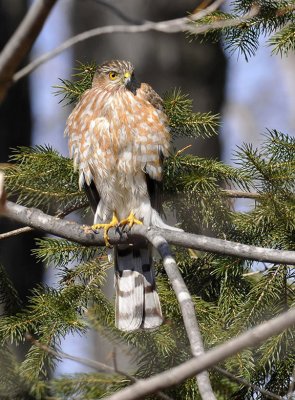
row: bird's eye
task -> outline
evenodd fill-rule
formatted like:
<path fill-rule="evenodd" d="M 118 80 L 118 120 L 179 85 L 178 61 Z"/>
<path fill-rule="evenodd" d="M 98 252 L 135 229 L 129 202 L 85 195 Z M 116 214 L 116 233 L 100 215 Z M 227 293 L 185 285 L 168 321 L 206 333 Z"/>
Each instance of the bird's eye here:
<path fill-rule="evenodd" d="M 109 74 L 109 78 L 112 80 L 116 79 L 116 78 L 118 74 L 117 72 L 113 71 L 112 70 Z"/>

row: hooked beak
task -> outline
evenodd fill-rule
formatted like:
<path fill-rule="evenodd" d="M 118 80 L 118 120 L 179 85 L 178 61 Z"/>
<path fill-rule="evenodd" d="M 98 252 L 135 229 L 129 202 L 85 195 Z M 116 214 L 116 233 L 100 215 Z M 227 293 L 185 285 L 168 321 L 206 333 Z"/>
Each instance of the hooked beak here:
<path fill-rule="evenodd" d="M 130 91 L 135 95 L 136 95 L 136 91 L 140 86 L 140 85 L 136 80 L 134 76 L 135 75 L 129 72 L 126 72 L 124 75 L 124 82 L 126 89 Z"/>
<path fill-rule="evenodd" d="M 124 75 L 124 82 L 126 86 L 130 83 L 131 79 L 131 74 L 130 72 L 126 72 Z"/>

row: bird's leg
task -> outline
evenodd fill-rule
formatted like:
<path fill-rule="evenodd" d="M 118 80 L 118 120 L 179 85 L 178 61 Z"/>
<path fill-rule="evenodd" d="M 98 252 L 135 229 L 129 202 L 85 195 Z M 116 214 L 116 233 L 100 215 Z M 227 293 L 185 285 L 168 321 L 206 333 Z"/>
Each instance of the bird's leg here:
<path fill-rule="evenodd" d="M 103 229 L 104 231 L 104 237 L 105 243 L 107 247 L 110 247 L 109 238 L 108 233 L 109 229 L 120 226 L 119 225 L 119 221 L 115 212 L 113 214 L 112 220 L 108 223 L 101 223 L 92 225 L 91 228 L 92 230 Z"/>
<path fill-rule="evenodd" d="M 129 226 L 129 229 L 131 229 L 134 224 L 143 224 L 142 221 L 141 221 L 137 219 L 136 218 L 133 211 L 132 210 L 127 218 L 120 221 L 119 224 L 120 228 L 122 225 L 123 227 L 127 225 Z"/>

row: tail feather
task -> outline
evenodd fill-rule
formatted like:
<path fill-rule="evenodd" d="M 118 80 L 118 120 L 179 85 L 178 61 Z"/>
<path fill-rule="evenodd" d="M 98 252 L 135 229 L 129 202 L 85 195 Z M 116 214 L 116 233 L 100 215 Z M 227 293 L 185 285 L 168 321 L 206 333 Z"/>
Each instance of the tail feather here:
<path fill-rule="evenodd" d="M 145 329 L 152 329 L 161 325 L 163 319 L 161 310 L 160 301 L 156 290 L 154 273 L 152 263 L 151 248 L 142 248 L 138 249 L 132 246 L 117 246 L 115 253 L 115 276 L 116 298 L 116 325 L 120 330 L 127 331 L 132 331 L 140 328 Z"/>

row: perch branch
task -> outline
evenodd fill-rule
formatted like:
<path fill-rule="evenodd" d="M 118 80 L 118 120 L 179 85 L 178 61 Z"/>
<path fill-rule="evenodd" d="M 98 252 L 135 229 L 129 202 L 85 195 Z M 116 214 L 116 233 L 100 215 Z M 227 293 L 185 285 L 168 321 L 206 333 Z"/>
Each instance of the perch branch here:
<path fill-rule="evenodd" d="M 130 232 L 121 233 L 114 230 L 110 230 L 109 235 L 111 244 L 126 243 L 131 243 L 143 237 L 146 238 L 148 233 L 154 232 L 166 239 L 168 243 L 194 249 L 220 254 L 238 257 L 243 259 L 247 259 L 275 263 L 295 265 L 295 251 L 290 251 L 273 249 L 258 247 L 210 237 L 183 232 L 178 232 L 150 227 L 140 226 L 139 225 L 132 228 Z M 95 246 L 104 246 L 105 244 L 102 233 L 86 233 L 82 226 L 75 222 L 63 220 L 46 214 L 40 210 L 26 207 L 7 201 L 6 205 L 2 211 L 2 215 L 23 224 L 31 227 L 84 245 Z"/>
<path fill-rule="evenodd" d="M 57 0 L 35 0 L 24 18 L 10 39 L 5 46 L 0 55 L 0 103 L 4 98 L 6 93 L 13 80 L 13 75 L 19 65 L 31 48 L 35 40 L 38 36 L 51 10 L 55 4 Z"/>
<path fill-rule="evenodd" d="M 292 327 L 295 323 L 295 308 L 290 310 L 273 319 L 263 323 L 241 335 L 230 340 L 210 350 L 197 358 L 191 359 L 178 366 L 144 380 L 139 381 L 127 388 L 121 390 L 110 396 L 103 398 L 106 400 L 134 400 L 141 399 L 158 391 L 179 384 L 185 380 L 194 376 L 207 369 L 216 365 L 220 362 L 248 348 L 256 346 L 270 337 L 274 335 L 279 334 L 288 328 Z"/>

